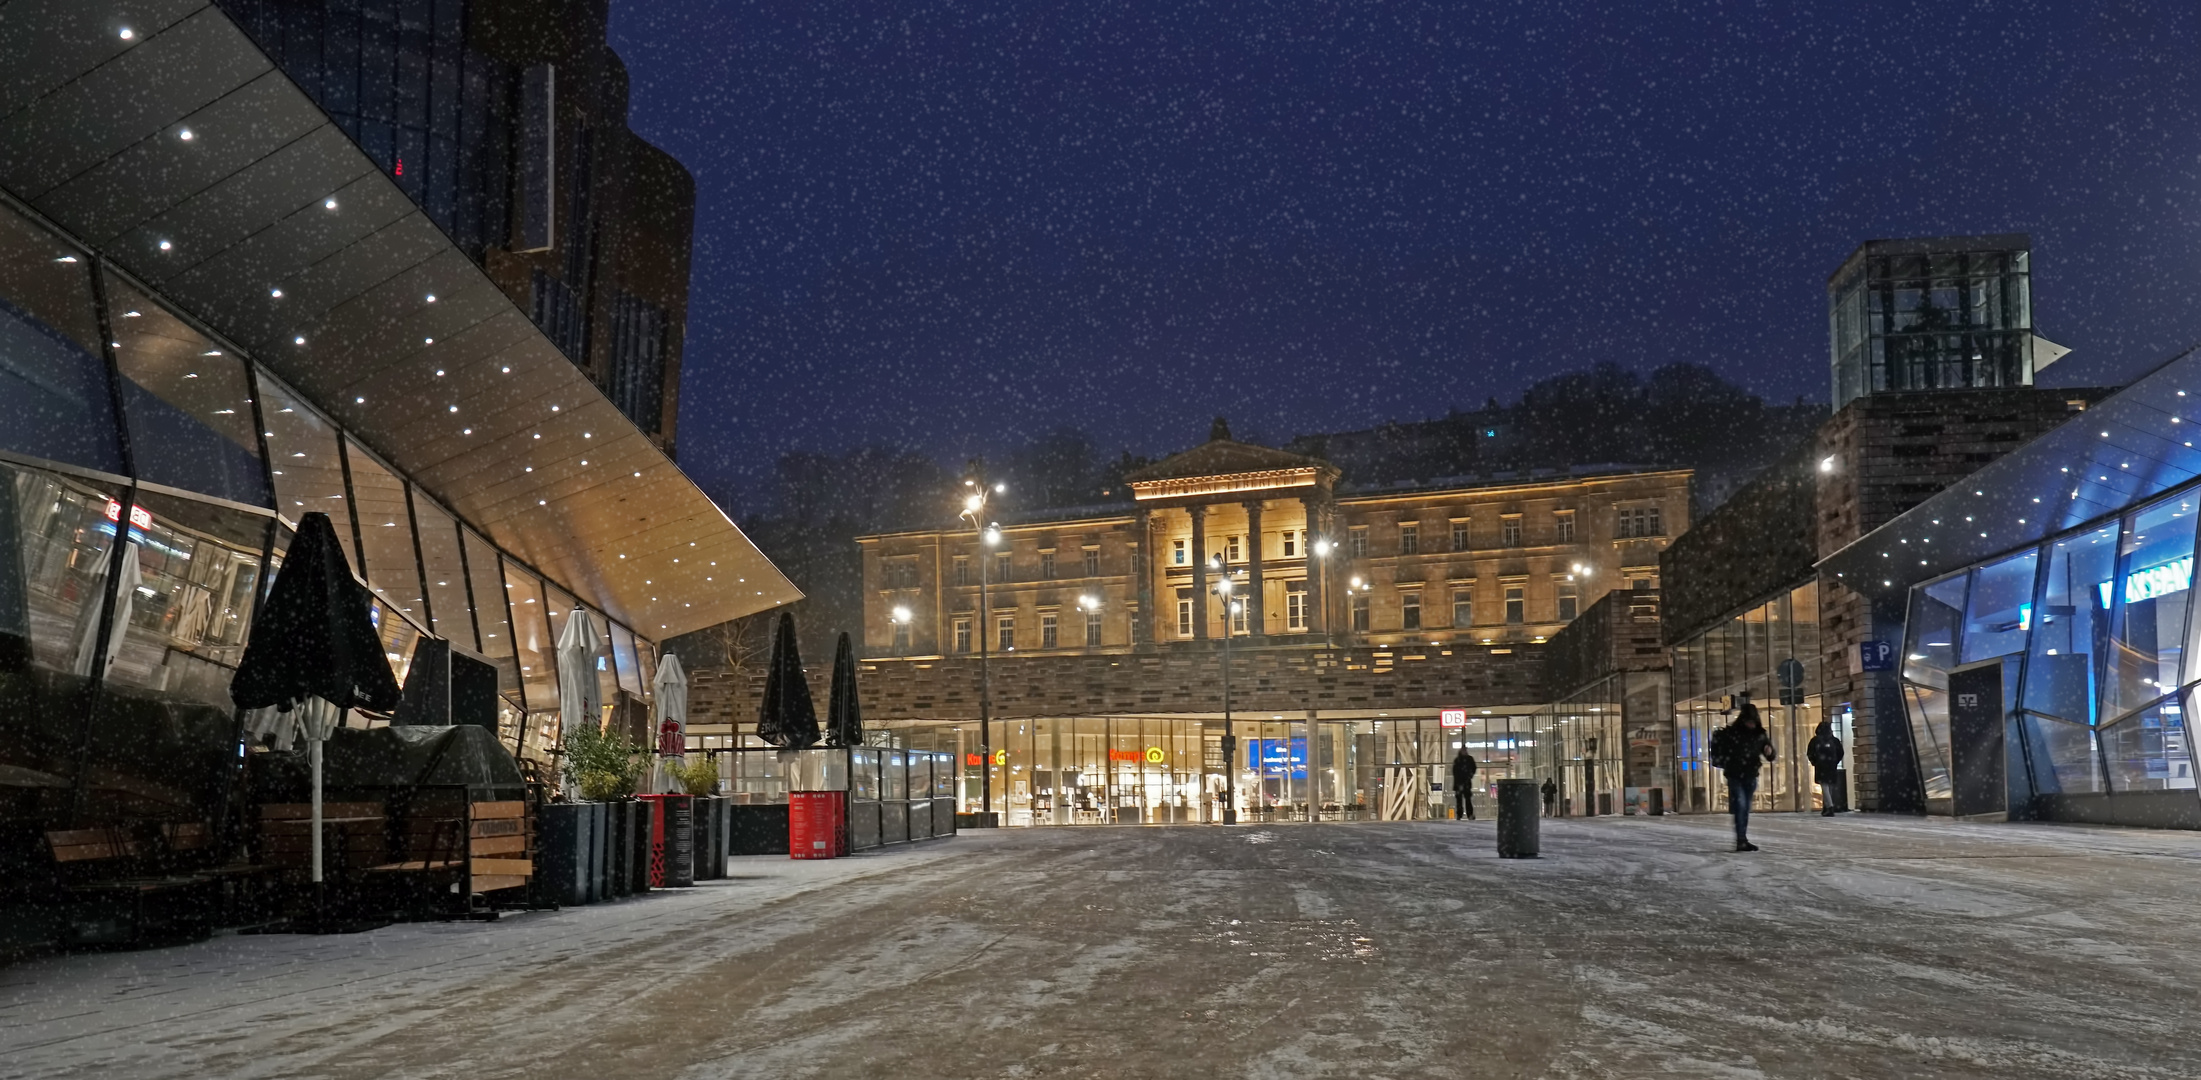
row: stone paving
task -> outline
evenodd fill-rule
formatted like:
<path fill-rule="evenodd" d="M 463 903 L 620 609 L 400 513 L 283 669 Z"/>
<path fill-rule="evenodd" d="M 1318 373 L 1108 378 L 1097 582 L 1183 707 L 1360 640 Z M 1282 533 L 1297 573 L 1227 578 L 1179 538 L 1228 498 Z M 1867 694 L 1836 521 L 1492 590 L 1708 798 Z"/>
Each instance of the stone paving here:
<path fill-rule="evenodd" d="M 830 863 L 735 859 L 735 878 L 691 890 L 481 924 L 411 924 L 348 937 L 228 937 L 164 950 L 51 957 L 0 968 L 0 1077 L 744 1077 L 2165 1077 L 2201 1075 L 2201 834 L 1883 818 L 1763 815 L 1753 827 L 1763 853 L 1729 853 L 1723 817 L 1546 822 L 1543 860 L 1497 860 L 1487 822 L 1038 830 L 982 833 Z"/>

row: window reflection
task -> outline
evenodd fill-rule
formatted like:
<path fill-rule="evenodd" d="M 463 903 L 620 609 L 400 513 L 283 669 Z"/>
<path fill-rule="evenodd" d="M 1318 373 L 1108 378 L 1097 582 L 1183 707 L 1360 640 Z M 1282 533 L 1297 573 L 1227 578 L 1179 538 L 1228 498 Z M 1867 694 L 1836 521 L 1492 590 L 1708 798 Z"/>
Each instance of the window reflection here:
<path fill-rule="evenodd" d="M 2117 529 L 2108 527 L 2056 542 L 2048 550 L 2037 608 L 2022 697 L 2023 707 L 2084 725 L 2093 723 L 2094 686 L 2097 675 L 2095 661 L 2108 634 L 2108 584 L 2112 576 Z"/>
<path fill-rule="evenodd" d="M 2024 651 L 2026 634 L 2032 622 L 2032 604 L 2038 553 L 2030 551 L 1973 572 L 1963 631 L 1962 656 L 1965 663 Z"/>
<path fill-rule="evenodd" d="M 229 707 L 228 683 L 241 658 L 259 590 L 261 552 L 266 543 L 267 518 L 237 509 L 143 491 L 128 533 L 137 555 L 133 587 L 116 601 L 116 619 L 125 629 L 107 678 L 115 684 L 162 692 L 164 697 Z"/>
<path fill-rule="evenodd" d="M 286 386 L 261 369 L 257 374 L 278 515 L 294 525 L 309 511 L 328 514 L 356 574 L 357 558 L 335 427 Z"/>
<path fill-rule="evenodd" d="M 109 570 L 114 525 L 105 512 L 127 493 L 83 479 L 0 463 L 0 671 L 21 672 L 33 667 L 66 673 L 78 669 L 78 653 L 96 634 L 96 623 Z M 85 655 L 82 668 L 88 673 L 92 660 Z"/>
<path fill-rule="evenodd" d="M 39 459 L 81 466 L 119 475 L 124 473 L 90 283 L 91 260 L 10 210 L 0 206 L 0 399 L 8 403 L 0 412 L 0 448 Z M 123 309 L 116 309 L 116 323 L 126 322 Z"/>
<path fill-rule="evenodd" d="M 2112 718 L 2177 687 L 2193 563 L 2195 517 L 2190 499 L 2179 498 L 2157 503 L 2130 516 L 2120 544 L 2122 563 L 2118 586 L 2112 596 L 2114 633 L 2101 716 Z"/>
<path fill-rule="evenodd" d="M 412 491 L 411 504 L 420 547 L 421 560 L 427 575 L 422 584 L 428 598 L 433 632 L 466 649 L 479 651 L 475 625 L 468 598 L 468 587 L 460 553 L 460 538 L 455 520 L 416 489 Z"/>
<path fill-rule="evenodd" d="M 251 505 L 271 505 L 257 437 L 254 431 L 252 393 L 243 362 L 134 289 L 109 276 L 108 289 L 115 358 L 136 470 L 140 478 Z"/>

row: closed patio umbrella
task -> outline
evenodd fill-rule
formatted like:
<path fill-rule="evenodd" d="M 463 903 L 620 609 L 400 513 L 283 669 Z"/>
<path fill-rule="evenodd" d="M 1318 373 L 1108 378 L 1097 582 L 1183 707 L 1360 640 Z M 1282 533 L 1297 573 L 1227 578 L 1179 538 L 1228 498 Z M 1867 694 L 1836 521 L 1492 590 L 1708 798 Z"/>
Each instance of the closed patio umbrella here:
<path fill-rule="evenodd" d="M 604 642 L 586 610 L 576 607 L 569 615 L 556 647 L 562 746 L 583 723 L 599 727 L 603 721 L 601 691 L 596 664 Z M 578 796 L 577 782 L 569 778 L 564 781 L 569 802 Z"/>
<path fill-rule="evenodd" d="M 826 729 L 827 745 L 841 747 L 862 746 L 863 738 L 855 661 L 850 635 L 844 632 L 839 635 L 831 679 L 831 691 Z"/>
<path fill-rule="evenodd" d="M 812 699 L 802 668 L 792 615 L 783 612 L 779 620 L 759 714 L 758 735 L 766 742 L 788 752 L 800 751 L 818 743 L 821 734 Z"/>
<path fill-rule="evenodd" d="M 686 792 L 685 784 L 672 773 L 672 766 L 684 763 L 685 737 L 685 715 L 687 707 L 688 683 L 677 655 L 666 651 L 659 661 L 651 689 L 657 713 L 659 791 L 674 794 Z"/>
<path fill-rule="evenodd" d="M 274 707 L 300 728 L 308 741 L 312 775 L 312 879 L 322 880 L 322 747 L 345 711 L 355 708 L 384 712 L 395 709 L 401 696 L 374 624 L 366 588 L 354 578 L 328 515 L 316 512 L 305 515 L 265 601 L 254 618 L 248 643 L 231 684 L 231 697 L 239 708 L 250 710 Z"/>

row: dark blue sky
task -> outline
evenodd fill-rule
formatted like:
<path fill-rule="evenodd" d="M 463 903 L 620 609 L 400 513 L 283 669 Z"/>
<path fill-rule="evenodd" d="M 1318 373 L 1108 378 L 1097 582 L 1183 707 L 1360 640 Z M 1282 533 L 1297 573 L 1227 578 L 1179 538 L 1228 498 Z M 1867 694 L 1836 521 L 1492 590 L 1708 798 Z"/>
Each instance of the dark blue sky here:
<path fill-rule="evenodd" d="M 2043 381 L 2120 382 L 2201 337 L 2199 5 L 2163 3 L 1199 3 L 785 3 L 616 0 L 611 34 L 632 75 L 632 127 L 680 157 L 698 180 L 697 234 L 681 419 L 680 460 L 712 493 L 755 499 L 779 453 L 887 442 L 953 460 L 1066 424 L 1089 430 L 1103 448 L 1162 453 L 1197 441 L 1215 413 L 1264 439 L 1432 416 L 1603 360 L 1639 369 L 1695 360 L 1776 399 L 1827 397 L 1824 278 L 1860 240 L 1877 237 L 2028 230 L 2035 238 L 2037 326 L 2075 351 Z"/>

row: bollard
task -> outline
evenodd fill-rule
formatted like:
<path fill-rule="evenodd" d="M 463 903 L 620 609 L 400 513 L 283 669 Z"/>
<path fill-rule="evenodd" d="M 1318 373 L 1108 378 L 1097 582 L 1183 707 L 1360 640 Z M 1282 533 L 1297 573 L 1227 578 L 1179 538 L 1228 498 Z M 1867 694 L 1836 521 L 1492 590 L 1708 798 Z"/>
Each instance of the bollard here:
<path fill-rule="evenodd" d="M 1537 858 L 1540 853 L 1539 838 L 1540 790 L 1534 779 L 1499 779 L 1497 783 L 1497 851 L 1501 858 Z"/>

